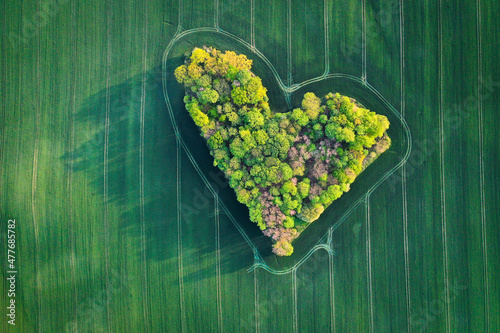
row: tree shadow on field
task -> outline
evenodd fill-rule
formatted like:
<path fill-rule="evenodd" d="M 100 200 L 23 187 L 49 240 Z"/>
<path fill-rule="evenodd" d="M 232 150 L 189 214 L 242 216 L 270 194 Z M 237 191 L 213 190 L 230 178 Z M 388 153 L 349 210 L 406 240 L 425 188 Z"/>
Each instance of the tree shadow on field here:
<path fill-rule="evenodd" d="M 144 233 L 145 253 L 146 260 L 162 261 L 178 257 L 178 246 L 177 149 L 176 139 L 163 95 L 161 65 L 122 82 L 100 91 L 83 102 L 75 116 L 75 125 L 76 137 L 88 136 L 87 140 L 77 145 L 74 150 L 65 154 L 61 158 L 72 172 L 85 174 L 93 191 L 92 195 L 101 197 L 103 201 L 113 208 L 108 210 L 112 219 L 116 211 L 120 212 L 118 221 L 109 221 L 110 235 L 117 235 L 118 239 L 110 239 L 110 245 L 121 249 L 125 248 L 120 239 L 133 238 L 135 243 L 134 250 L 138 258 L 143 257 L 141 237 Z M 250 267 L 254 261 L 249 247 L 237 229 L 229 223 L 220 223 L 222 236 L 220 243 L 221 275 Z M 206 216 L 198 221 L 191 219 L 188 224 L 182 216 L 183 239 L 191 240 L 195 236 L 194 241 L 184 242 L 183 252 L 199 257 L 208 256 L 215 256 L 215 238 L 189 232 L 191 227 L 195 228 L 197 223 L 206 221 Z M 205 271 L 198 271 L 185 278 L 196 280 L 208 277 Z M 182 158 L 183 169 L 191 169 L 196 174 L 187 158 Z M 206 187 L 201 181 L 195 185 L 203 191 Z M 183 108 L 182 97 L 180 101 L 172 102 Z M 179 57 L 170 61 L 176 64 L 182 61 Z M 146 228 L 141 229 L 141 215 Z M 190 193 L 183 193 L 183 200 L 187 202 L 186 196 Z M 201 147 L 209 157 L 207 147 Z M 248 260 L 242 260 L 242 255 L 248 255 Z M 197 129 L 193 123 L 193 130 L 197 134 Z M 229 194 L 233 190 L 229 188 L 225 191 Z M 140 140 L 143 131 L 144 141 Z M 141 118 L 141 107 L 144 113 Z M 145 157 L 141 164 L 141 156 Z M 213 222 L 211 228 L 216 228 Z M 141 132 L 141 123 L 144 127 Z"/>

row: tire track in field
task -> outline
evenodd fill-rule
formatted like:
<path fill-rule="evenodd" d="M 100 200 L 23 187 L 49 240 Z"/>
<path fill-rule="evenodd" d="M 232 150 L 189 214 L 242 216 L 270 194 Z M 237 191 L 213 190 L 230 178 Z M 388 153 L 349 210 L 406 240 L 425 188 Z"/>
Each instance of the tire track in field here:
<path fill-rule="evenodd" d="M 186 323 L 185 308 L 184 278 L 183 275 L 183 261 L 182 232 L 181 209 L 181 179 L 182 175 L 181 170 L 181 149 L 179 137 L 177 137 L 176 144 L 177 174 L 176 173 L 177 185 L 177 221 L 178 249 L 178 262 L 179 284 L 180 301 L 181 323 L 181 332 L 185 332 Z"/>
<path fill-rule="evenodd" d="M 35 138 L 33 158 L 32 171 L 32 191 L 31 195 L 32 211 L 33 225 L 34 229 L 35 247 L 35 273 L 37 296 L 37 307 L 38 311 L 37 322 L 38 331 L 41 331 L 42 323 L 41 325 L 42 311 L 42 302 L 40 297 L 41 287 L 42 286 L 40 272 L 40 268 L 39 261 L 40 263 L 39 252 L 40 247 L 39 240 L 39 227 L 37 222 L 36 213 L 36 192 L 38 172 L 37 170 L 38 164 L 38 155 L 39 149 L 38 134 L 35 130 Z M 38 119 L 38 113 L 36 117 Z"/>
<path fill-rule="evenodd" d="M 105 261 L 106 299 L 107 331 L 111 333 L 111 311 L 109 303 L 109 292 L 108 288 L 109 284 L 109 242 L 108 199 L 108 161 L 109 139 L 110 117 L 111 102 L 110 95 L 110 78 L 111 56 L 111 0 L 108 0 L 107 5 L 107 38 L 106 71 L 106 98 L 105 119 L 104 142 L 103 167 L 103 182 L 104 189 L 103 193 L 104 201 L 104 239 Z"/>
<path fill-rule="evenodd" d="M 183 30 L 183 26 L 182 28 L 183 22 L 183 0 L 178 0 L 178 4 L 179 8 L 178 13 L 178 28 L 176 34 Z M 174 36 L 175 38 L 175 35 Z"/>
<path fill-rule="evenodd" d="M 483 268 L 485 297 L 484 302 L 486 320 L 485 321 L 485 331 L 490 332 L 490 327 L 489 323 L 490 319 L 489 296 L 488 257 L 487 233 L 486 222 L 485 196 L 484 185 L 485 181 L 484 164 L 484 144 L 483 121 L 483 107 L 481 99 L 477 97 L 478 105 L 478 120 L 479 126 L 478 130 L 479 142 L 479 159 L 480 173 L 479 177 L 480 189 L 480 204 L 481 226 L 482 247 L 483 259 Z M 482 28 L 481 5 L 481 0 L 477 0 L 476 10 L 477 22 L 477 39 L 478 43 L 477 47 L 478 67 L 478 81 L 476 96 L 482 96 L 482 87 L 481 82 L 483 74 L 482 59 Z"/>
<path fill-rule="evenodd" d="M 447 244 L 446 195 L 445 188 L 446 184 L 444 168 L 444 138 L 443 93 L 443 33 L 442 0 L 439 0 L 438 11 L 439 23 L 438 27 L 439 37 L 439 82 L 440 86 L 439 97 L 439 126 L 440 130 L 439 135 L 440 143 L 439 147 L 440 155 L 440 167 L 441 195 L 442 232 L 443 254 L 444 277 L 445 293 L 446 325 L 446 331 L 450 332 L 450 313 L 449 304 L 450 300 L 449 291 L 448 253 Z"/>
<path fill-rule="evenodd" d="M 252 51 L 253 50 L 255 50 L 255 0 L 251 0 L 251 12 L 250 10 L 251 16 L 251 36 L 250 41 Z"/>
<path fill-rule="evenodd" d="M 219 206 L 219 198 L 217 192 L 214 198 L 214 213 L 216 232 L 216 273 L 217 295 L 217 305 L 218 317 L 219 331 L 224 333 L 223 326 L 222 301 L 221 271 L 220 238 L 220 222 L 219 213 L 220 215 Z"/>
<path fill-rule="evenodd" d="M 219 0 L 214 0 L 214 26 L 218 31 L 219 29 Z"/>
<path fill-rule="evenodd" d="M 38 173 L 38 167 L 40 126 L 41 92 L 40 84 L 41 80 L 40 67 L 40 60 L 41 38 L 38 34 L 36 37 L 37 41 L 37 59 L 36 68 L 37 90 L 36 108 L 35 112 L 34 147 L 32 169 L 32 190 L 31 197 L 32 213 L 35 242 L 35 275 L 37 296 L 36 294 L 38 315 L 37 316 L 37 327 L 38 331 L 42 331 L 42 301 L 40 296 L 42 283 L 41 284 L 40 267 L 40 258 L 39 251 L 40 247 L 39 236 L 39 228 L 36 217 L 36 193 Z M 40 2 L 36 3 L 39 11 Z"/>
<path fill-rule="evenodd" d="M 148 45 L 147 40 L 148 28 L 148 20 L 147 1 L 143 2 L 145 16 L 144 19 L 144 26 L 143 37 L 144 41 L 143 52 L 142 85 L 141 90 L 140 113 L 140 145 L 139 149 L 140 167 L 139 173 L 140 205 L 141 245 L 142 251 L 141 255 L 142 259 L 143 281 L 142 293 L 143 295 L 143 312 L 146 331 L 150 332 L 150 321 L 148 295 L 148 275 L 146 259 L 145 208 L 145 181 L 144 162 L 145 154 L 144 150 L 145 142 L 145 114 L 146 92 L 146 87 L 147 81 L 146 77 L 147 67 L 147 55 Z"/>
<path fill-rule="evenodd" d="M 381 93 L 362 78 L 356 77 L 352 75 L 339 73 L 330 74 L 306 80 L 290 87 L 285 85 L 275 68 L 267 58 L 255 47 L 253 51 L 269 68 L 276 81 L 284 93 L 288 108 L 292 109 L 291 100 L 291 93 L 306 85 L 331 78 L 344 78 L 364 85 L 364 87 L 377 96 L 382 102 L 401 122 L 406 138 L 407 148 L 400 161 L 374 184 L 367 192 L 366 195 L 357 200 L 339 219 L 331 228 L 332 231 L 339 227 L 342 222 L 383 182 L 388 178 L 407 161 L 411 153 L 412 139 L 410 131 L 405 119 L 401 115 L 388 101 Z M 250 44 L 241 38 L 225 31 L 219 30 L 212 28 L 196 28 L 187 30 L 179 29 L 170 41 L 163 55 L 162 61 L 163 65 L 162 70 L 163 95 L 167 106 L 167 110 L 172 121 L 174 133 L 200 177 L 214 196 L 215 192 L 197 164 L 182 138 L 176 123 L 175 118 L 166 87 L 167 74 L 165 65 L 174 44 L 184 36 L 199 32 L 216 32 L 236 41 L 250 49 L 253 47 Z M 248 273 L 257 268 L 261 268 L 273 274 L 281 275 L 290 273 L 294 268 L 298 267 L 303 263 L 316 251 L 323 248 L 331 253 L 331 248 L 323 244 L 326 235 L 300 260 L 293 267 L 280 271 L 274 269 L 268 266 L 261 257 L 256 247 L 230 213 L 221 201 L 220 205 L 222 209 L 227 215 L 253 251 L 256 259 L 254 265 L 248 269 Z"/>
<path fill-rule="evenodd" d="M 328 4 L 328 0 L 324 0 L 324 24 L 325 44 L 325 70 L 323 76 L 325 76 L 329 74 L 330 70 L 330 59 L 329 52 L 330 54 L 329 37 L 329 25 Z"/>
<path fill-rule="evenodd" d="M 361 12 L 362 20 L 362 80 L 366 82 L 367 74 L 367 68 L 366 62 L 367 48 L 366 27 L 366 0 L 362 0 L 362 14 Z"/>
<path fill-rule="evenodd" d="M 402 204 L 403 216 L 403 235 L 404 257 L 405 275 L 406 305 L 407 309 L 406 314 L 406 319 L 407 323 L 406 328 L 408 332 L 411 332 L 410 318 L 411 308 L 411 299 L 410 276 L 409 253 L 408 226 L 407 197 L 406 168 L 406 163 L 402 167 L 403 178 L 402 176 Z M 400 99 L 401 114 L 404 119 L 405 116 L 405 77 L 404 73 L 405 69 L 404 62 L 405 57 L 404 48 L 404 0 L 400 0 L 400 55 L 400 80 L 401 88 L 400 93 L 401 101 Z"/>
<path fill-rule="evenodd" d="M 293 84 L 292 67 L 292 15 L 291 11 L 292 5 L 291 0 L 287 0 L 287 85 L 290 86 Z"/>
<path fill-rule="evenodd" d="M 328 253 L 329 257 L 329 276 L 330 298 L 330 304 L 331 308 L 330 317 L 330 329 L 331 333 L 336 331 L 335 310 L 335 291 L 334 286 L 335 286 L 333 262 L 333 253 Z M 329 231 L 330 234 L 332 234 L 332 231 Z"/>
<path fill-rule="evenodd" d="M 76 106 L 76 76 L 75 74 L 78 62 L 74 60 L 78 58 L 77 45 L 77 33 L 76 22 L 78 22 L 76 18 L 77 14 L 75 3 L 71 3 L 71 33 L 72 53 L 71 90 L 71 102 L 69 118 L 71 122 L 70 153 L 70 157 L 71 161 L 74 161 L 75 140 L 75 114 L 77 113 Z M 70 242 L 71 246 L 70 251 L 71 251 L 70 262 L 72 285 L 74 286 L 73 291 L 75 312 L 78 307 L 79 294 L 76 282 L 77 281 L 76 274 L 76 245 L 74 221 L 75 212 L 74 212 L 73 189 L 73 171 L 71 168 L 68 174 L 68 181 L 67 186 L 69 194 L 69 203 L 70 217 L 69 221 L 70 229 Z M 78 327 L 75 325 L 75 331 L 78 332 Z"/>
<path fill-rule="evenodd" d="M 372 264 L 371 241 L 371 232 L 370 209 L 370 201 L 368 195 L 365 200 L 366 226 L 367 234 L 366 241 L 367 267 L 368 283 L 369 303 L 370 329 L 370 332 L 374 332 L 374 320 L 373 297 L 373 293 L 372 270 Z"/>
<path fill-rule="evenodd" d="M 256 333 L 260 333 L 260 304 L 258 290 L 258 285 L 257 270 L 253 270 L 254 276 L 254 287 L 255 307 L 255 325 Z"/>
<path fill-rule="evenodd" d="M 298 302 L 297 295 L 298 292 L 297 287 L 297 269 L 294 269 L 291 274 L 292 274 L 292 288 L 293 308 L 293 331 L 294 333 L 298 333 L 299 332 L 298 325 Z"/>

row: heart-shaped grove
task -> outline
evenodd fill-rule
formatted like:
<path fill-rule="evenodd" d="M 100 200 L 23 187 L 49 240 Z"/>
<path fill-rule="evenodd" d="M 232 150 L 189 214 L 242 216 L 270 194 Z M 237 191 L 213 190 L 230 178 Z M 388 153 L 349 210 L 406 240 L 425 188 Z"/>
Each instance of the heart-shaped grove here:
<path fill-rule="evenodd" d="M 184 102 L 187 110 L 205 138 L 215 165 L 224 172 L 239 201 L 248 207 L 250 219 L 258 225 L 264 234 L 273 240 L 273 252 L 280 256 L 290 256 L 293 251 L 292 243 L 306 227 L 316 220 L 331 203 L 349 190 L 356 177 L 382 153 L 389 148 L 391 141 L 386 132 L 390 125 L 387 117 L 368 110 L 352 98 L 332 93 L 319 97 L 309 92 L 305 94 L 300 107 L 287 112 L 273 112 L 269 106 L 267 92 L 260 78 L 251 72 L 252 61 L 244 55 L 229 51 L 223 52 L 211 47 L 196 48 L 185 54 L 184 64 L 176 68 L 174 73 L 178 82 L 184 84 L 185 90 Z"/>

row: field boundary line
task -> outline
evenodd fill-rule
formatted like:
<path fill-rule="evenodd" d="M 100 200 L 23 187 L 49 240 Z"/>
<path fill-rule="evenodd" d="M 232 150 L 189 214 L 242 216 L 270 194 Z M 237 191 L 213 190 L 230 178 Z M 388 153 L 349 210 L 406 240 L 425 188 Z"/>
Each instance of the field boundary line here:
<path fill-rule="evenodd" d="M 222 299 L 221 273 L 221 266 L 220 243 L 220 234 L 219 201 L 218 192 L 214 197 L 214 215 L 216 230 L 216 272 L 217 294 L 217 305 L 218 315 L 219 331 L 224 332 L 223 328 Z"/>
<path fill-rule="evenodd" d="M 439 126 L 440 130 L 439 134 L 440 148 L 440 162 L 441 200 L 442 228 L 443 259 L 445 294 L 446 324 L 446 331 L 450 332 L 450 313 L 449 304 L 450 300 L 449 291 L 448 253 L 447 244 L 446 196 L 446 191 L 445 189 L 446 183 L 444 171 L 444 132 L 443 89 L 443 31 L 442 0 L 439 0 L 439 5 L 438 9 L 439 21 L 439 80 L 440 87 L 439 98 Z"/>
<path fill-rule="evenodd" d="M 368 283 L 369 305 L 370 327 L 370 332 L 374 332 L 374 320 L 373 297 L 373 292 L 372 269 L 372 264 L 371 241 L 371 231 L 370 208 L 370 197 L 366 195 L 365 204 L 365 210 L 366 234 L 367 232 L 366 239 L 366 244 L 367 266 Z"/>
<path fill-rule="evenodd" d="M 410 316 L 411 310 L 411 294 L 410 273 L 409 256 L 408 221 L 407 198 L 406 165 L 405 163 L 402 167 L 403 178 L 402 176 L 402 199 L 403 203 L 402 207 L 403 219 L 403 238 L 404 254 L 405 276 L 406 302 L 407 312 L 406 310 L 407 331 L 411 333 L 411 320 Z M 401 99 L 400 102 L 401 112 L 403 119 L 405 116 L 406 109 L 405 98 L 405 68 L 404 64 L 405 58 L 404 45 L 405 47 L 404 38 L 404 0 L 400 0 L 400 76 L 400 83 L 401 87 L 400 94 Z"/>
<path fill-rule="evenodd" d="M 176 172 L 177 186 L 177 217 L 178 259 L 179 286 L 179 291 L 180 295 L 179 300 L 180 300 L 181 322 L 181 332 L 185 332 L 186 323 L 185 308 L 184 278 L 183 273 L 183 254 L 182 237 L 181 204 L 181 179 L 182 175 L 181 170 L 182 165 L 181 156 L 181 149 L 179 137 L 176 137 L 176 146 L 177 168 Z"/>
<path fill-rule="evenodd" d="M 484 278 L 483 282 L 485 291 L 484 305 L 486 318 L 485 323 L 486 332 L 490 332 L 490 313 L 489 300 L 488 253 L 487 232 L 486 219 L 485 196 L 484 183 L 485 185 L 484 158 L 484 151 L 483 104 L 481 98 L 478 98 L 478 122 L 479 150 L 480 182 L 480 205 L 481 227 L 483 261 L 483 272 Z M 482 47 L 482 27 L 481 4 L 481 0 L 477 0 L 476 4 L 477 26 L 477 39 L 478 43 L 477 48 L 478 55 L 478 81 L 482 80 L 483 73 L 482 58 L 483 60 Z M 476 96 L 482 96 L 482 87 L 481 82 L 478 82 Z"/>
<path fill-rule="evenodd" d="M 148 44 L 147 40 L 148 28 L 148 18 L 147 1 L 144 1 L 143 5 L 145 14 L 144 21 L 145 21 L 143 35 L 144 42 L 143 51 L 143 66 L 140 111 L 140 147 L 139 151 L 140 165 L 139 179 L 140 187 L 140 213 L 141 235 L 141 255 L 142 259 L 144 286 L 142 287 L 143 299 L 143 312 L 146 331 L 150 331 L 148 292 L 148 273 L 146 261 L 146 254 L 145 211 L 145 181 L 144 162 L 145 154 L 144 150 L 145 144 L 145 115 L 146 93 L 146 88 L 147 80 L 146 76 L 147 66 L 147 56 Z"/>

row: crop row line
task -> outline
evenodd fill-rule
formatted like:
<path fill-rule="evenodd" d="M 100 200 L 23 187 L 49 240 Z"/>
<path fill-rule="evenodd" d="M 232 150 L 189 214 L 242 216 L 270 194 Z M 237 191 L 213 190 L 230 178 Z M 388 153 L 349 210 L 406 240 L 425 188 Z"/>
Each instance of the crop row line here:
<path fill-rule="evenodd" d="M 250 45 L 251 43 L 251 49 L 254 50 L 255 48 L 255 0 L 251 0 L 251 11 L 250 9 L 251 17 L 251 40 Z"/>
<path fill-rule="evenodd" d="M 140 213 L 142 257 L 144 285 L 142 289 L 143 297 L 143 309 L 146 331 L 150 331 L 149 326 L 149 316 L 148 287 L 148 276 L 146 260 L 146 236 L 145 231 L 146 227 L 145 222 L 145 181 L 144 162 L 145 154 L 144 150 L 145 146 L 145 121 L 146 87 L 147 57 L 148 43 L 147 44 L 148 28 L 148 21 L 147 0 L 143 4 L 145 13 L 144 20 L 145 20 L 144 25 L 143 37 L 144 41 L 143 52 L 143 67 L 141 92 L 140 113 L 140 170 L 139 174 L 140 192 Z"/>
<path fill-rule="evenodd" d="M 77 67 L 78 52 L 76 35 L 77 37 L 76 21 L 77 13 L 75 4 L 72 1 L 71 6 L 71 37 L 72 48 L 71 69 L 71 88 L 70 86 L 71 95 L 69 112 L 70 112 L 69 118 L 71 122 L 70 153 L 71 161 L 74 161 L 75 139 L 75 125 L 76 103 L 76 79 L 75 70 Z M 74 223 L 75 217 L 73 195 L 73 172 L 68 172 L 68 183 L 67 183 L 69 195 L 69 204 L 70 216 L 69 221 L 71 233 L 70 238 L 71 250 L 70 263 L 73 288 L 74 306 L 77 310 L 79 295 L 78 289 L 76 286 L 76 264 L 75 259 L 76 247 L 75 230 Z"/>
<path fill-rule="evenodd" d="M 255 48 L 255 0 L 250 0 L 250 45 L 252 45 L 252 52 Z"/>
<path fill-rule="evenodd" d="M 258 291 L 258 283 L 257 270 L 253 270 L 254 276 L 254 290 L 255 310 L 255 325 L 256 333 L 260 332 L 260 303 Z"/>
<path fill-rule="evenodd" d="M 292 5 L 291 0 L 288 0 L 287 3 L 287 86 L 291 86 L 293 82 L 292 71 L 292 9 Z"/>
<path fill-rule="evenodd" d="M 177 162 L 176 177 L 177 181 L 176 185 L 177 201 L 177 233 L 178 263 L 179 287 L 180 298 L 181 324 L 181 332 L 185 332 L 186 327 L 185 306 L 184 278 L 183 273 L 183 257 L 182 234 L 181 207 L 182 202 L 181 193 L 181 186 L 182 176 L 181 169 L 182 165 L 181 154 L 181 147 L 179 137 L 177 137 L 176 144 L 176 158 Z"/>
<path fill-rule="evenodd" d="M 365 211 L 366 231 L 367 235 L 366 236 L 366 244 L 367 266 L 368 283 L 369 305 L 370 327 L 370 332 L 374 332 L 374 320 L 373 297 L 373 293 L 372 270 L 372 264 L 371 241 L 371 232 L 370 209 L 370 196 L 368 195 L 365 200 Z"/>
<path fill-rule="evenodd" d="M 38 166 L 38 144 L 39 146 L 38 138 L 38 134 L 35 129 L 35 144 L 33 156 L 32 179 L 32 212 L 35 241 L 35 273 L 37 297 L 37 305 L 38 309 L 37 324 L 39 329 L 41 329 L 42 307 L 42 303 L 40 295 L 41 287 L 42 285 L 41 280 L 40 269 L 39 260 L 40 262 L 39 253 L 40 246 L 39 241 L 39 227 L 37 222 L 36 213 L 36 192 L 38 172 L 37 170 Z"/>
<path fill-rule="evenodd" d="M 488 250 L 486 220 L 485 195 L 484 185 L 485 183 L 484 158 L 484 144 L 483 121 L 483 107 L 481 99 L 478 98 L 478 117 L 479 155 L 479 164 L 480 168 L 479 172 L 480 206 L 481 228 L 483 263 L 483 274 L 484 278 L 483 282 L 485 291 L 485 296 L 484 303 L 486 320 L 485 323 L 485 332 L 490 332 L 490 327 L 489 321 L 490 319 L 489 294 L 489 279 L 488 274 L 489 270 L 488 259 Z M 477 0 L 476 8 L 477 24 L 477 39 L 478 43 L 477 47 L 478 65 L 478 75 L 479 81 L 482 79 L 483 73 L 482 61 L 483 57 L 482 50 L 482 28 L 481 5 L 481 0 Z M 478 81 L 476 96 L 483 96 L 481 90 L 482 84 Z"/>
<path fill-rule="evenodd" d="M 298 297 L 297 292 L 298 294 L 297 285 L 297 269 L 292 270 L 292 288 L 293 308 L 293 332 L 296 333 L 299 331 L 298 326 Z"/>
<path fill-rule="evenodd" d="M 362 20 L 362 77 L 363 81 L 366 81 L 367 75 L 367 65 L 366 67 L 367 60 L 366 62 L 367 54 L 367 48 L 366 27 L 366 0 L 362 0 L 362 14 L 361 12 Z"/>
<path fill-rule="evenodd" d="M 333 261 L 333 253 L 329 253 L 329 276 L 330 298 L 330 305 L 331 309 L 330 314 L 330 329 L 331 333 L 336 331 L 335 310 L 335 285 Z M 329 231 L 330 235 L 332 233 L 331 228 Z"/>
<path fill-rule="evenodd" d="M 183 22 L 183 0 L 178 0 L 178 8 L 179 6 L 178 15 L 178 25 L 177 32 L 181 31 L 184 29 L 182 28 Z"/>
<path fill-rule="evenodd" d="M 444 270 L 445 299 L 446 319 L 446 331 L 449 332 L 450 330 L 449 288 L 448 256 L 447 241 L 446 196 L 446 192 L 445 188 L 446 184 L 444 161 L 444 123 L 443 90 L 444 92 L 443 83 L 443 35 L 442 0 L 439 0 L 438 8 L 439 26 L 438 24 L 439 42 L 439 82 L 440 86 L 439 93 L 439 110 L 440 146 L 440 185 L 442 225 L 443 262 Z"/>
<path fill-rule="evenodd" d="M 329 74 L 330 70 L 330 59 L 329 52 L 330 54 L 329 37 L 329 25 L 328 4 L 328 0 L 324 0 L 324 25 L 325 43 L 324 48 L 325 46 L 325 68 L 323 76 L 325 76 Z"/>
<path fill-rule="evenodd" d="M 106 100 L 105 117 L 103 159 L 103 180 L 104 214 L 104 240 L 105 262 L 105 273 L 106 289 L 109 285 L 109 223 L 108 216 L 109 212 L 108 191 L 108 160 L 109 144 L 110 122 L 111 103 L 110 90 L 110 79 L 111 57 L 111 0 L 107 2 L 107 35 L 106 58 Z M 111 324 L 111 310 L 109 304 L 109 295 L 107 291 L 105 294 L 106 300 L 107 327 L 109 332 L 111 332 L 110 322 Z"/>
<path fill-rule="evenodd" d="M 37 87 L 37 96 L 35 116 L 34 145 L 32 172 L 32 184 L 31 203 L 35 241 L 35 271 L 37 302 L 38 313 L 37 318 L 37 330 L 42 330 L 42 305 L 41 292 L 40 294 L 42 283 L 41 284 L 40 266 L 40 257 L 39 253 L 40 249 L 39 236 L 39 228 L 36 213 L 36 192 L 38 176 L 38 163 L 39 145 L 40 117 L 41 101 L 40 103 L 41 95 L 41 90 L 40 86 L 41 82 L 40 64 L 41 55 L 40 57 L 40 37 L 37 37 L 37 61 L 36 65 Z"/>
<path fill-rule="evenodd" d="M 409 253 L 408 219 L 407 200 L 406 163 L 402 167 L 403 178 L 402 176 L 402 201 L 403 239 L 404 255 L 405 277 L 405 289 L 406 305 L 407 309 L 406 314 L 407 331 L 411 332 L 411 320 L 410 316 L 411 310 L 411 291 L 410 276 Z M 400 100 L 401 114 L 404 119 L 405 115 L 405 68 L 404 63 L 405 57 L 404 48 L 405 44 L 404 39 L 404 0 L 400 0 L 399 5 L 400 3 L 400 23 L 399 21 L 400 29 L 400 84 L 401 88 L 400 93 Z"/>
<path fill-rule="evenodd" d="M 217 29 L 219 29 L 219 0 L 214 0 L 214 27 Z"/>
<path fill-rule="evenodd" d="M 224 332 L 223 327 L 222 301 L 221 271 L 220 236 L 219 199 L 217 192 L 214 197 L 214 212 L 216 231 L 216 273 L 217 295 L 217 302 L 219 330 L 220 332 Z"/>

